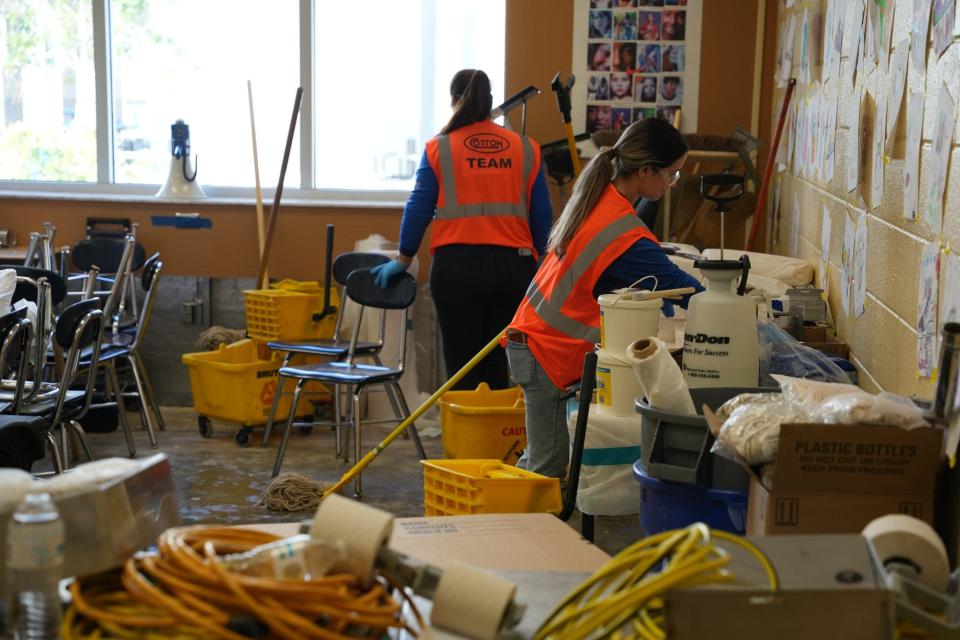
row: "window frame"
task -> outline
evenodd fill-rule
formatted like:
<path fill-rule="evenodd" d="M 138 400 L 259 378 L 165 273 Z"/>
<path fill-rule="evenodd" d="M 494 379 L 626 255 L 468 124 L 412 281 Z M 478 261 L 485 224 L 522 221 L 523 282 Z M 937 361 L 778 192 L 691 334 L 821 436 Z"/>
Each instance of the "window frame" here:
<path fill-rule="evenodd" d="M 110 27 L 110 0 L 92 0 L 95 86 L 97 182 L 69 182 L 0 180 L 0 196 L 95 201 L 153 201 L 160 184 L 120 184 L 115 182 L 114 157 L 114 112 L 113 108 Z M 283 192 L 284 204 L 310 206 L 324 205 L 354 207 L 403 207 L 410 189 L 377 190 L 317 188 L 314 179 L 317 146 L 314 141 L 316 88 L 314 80 L 315 26 L 316 0 L 298 0 L 300 82 L 303 89 L 299 119 L 299 138 L 290 153 L 300 153 L 300 173 L 297 179 L 288 173 L 285 178 Z M 249 203 L 255 201 L 255 189 L 251 187 L 218 187 L 204 184 L 203 188 L 208 198 L 170 201 L 191 204 L 209 203 L 214 204 Z M 262 185 L 264 204 L 274 195 L 276 185 Z"/>

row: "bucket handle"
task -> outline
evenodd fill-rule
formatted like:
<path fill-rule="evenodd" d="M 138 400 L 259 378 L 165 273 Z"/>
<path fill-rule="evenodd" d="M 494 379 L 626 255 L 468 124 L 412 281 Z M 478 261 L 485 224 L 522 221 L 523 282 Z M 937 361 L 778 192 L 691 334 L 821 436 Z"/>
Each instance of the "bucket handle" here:
<path fill-rule="evenodd" d="M 713 460 L 709 453 L 709 448 L 712 443 L 713 436 L 708 429 L 704 429 L 704 435 L 699 447 L 693 468 L 662 462 L 665 458 L 665 435 L 666 429 L 662 428 L 664 423 L 661 419 L 656 425 L 650 451 L 644 452 L 647 468 L 654 477 L 661 478 L 666 480 L 694 484 L 705 484 L 712 475 Z"/>

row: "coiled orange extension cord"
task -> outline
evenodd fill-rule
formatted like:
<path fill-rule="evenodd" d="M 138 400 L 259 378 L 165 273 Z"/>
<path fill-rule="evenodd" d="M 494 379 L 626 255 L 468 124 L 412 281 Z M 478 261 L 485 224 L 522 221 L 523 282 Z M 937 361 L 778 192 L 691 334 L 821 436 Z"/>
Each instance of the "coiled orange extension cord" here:
<path fill-rule="evenodd" d="M 158 540 L 158 553 L 139 555 L 127 561 L 121 573 L 114 572 L 76 580 L 71 587 L 73 602 L 64 619 L 62 637 L 68 639 L 124 637 L 149 638 L 219 638 L 227 640 L 244 640 L 249 637 L 227 627 L 239 617 L 253 618 L 269 628 L 269 637 L 290 640 L 305 638 L 326 640 L 382 637 L 388 628 L 403 628 L 414 633 L 401 616 L 401 603 L 390 596 L 390 588 L 399 586 L 390 576 L 380 573 L 371 586 L 365 589 L 353 575 L 331 575 L 307 581 L 283 580 L 248 576 L 225 570 L 216 560 L 217 556 L 243 552 L 278 539 L 275 535 L 251 529 L 200 526 L 167 530 Z M 408 600 L 420 629 L 424 625 L 414 605 Z"/>

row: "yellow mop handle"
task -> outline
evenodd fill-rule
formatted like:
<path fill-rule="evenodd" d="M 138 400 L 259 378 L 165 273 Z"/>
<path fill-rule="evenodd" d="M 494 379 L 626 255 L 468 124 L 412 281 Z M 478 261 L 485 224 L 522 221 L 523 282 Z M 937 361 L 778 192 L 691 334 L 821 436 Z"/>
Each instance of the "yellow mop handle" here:
<path fill-rule="evenodd" d="M 579 176 L 581 169 L 581 164 L 578 150 L 573 130 L 573 126 L 571 122 L 566 122 L 565 127 L 568 146 L 574 173 L 574 179 Z"/>
<path fill-rule="evenodd" d="M 388 445 L 398 437 L 414 422 L 439 400 L 441 396 L 453 387 L 483 359 L 498 346 L 506 330 L 504 329 L 445 383 L 436 391 L 377 445 L 374 449 L 370 451 L 348 471 L 343 476 L 337 483 L 325 491 L 321 500 L 333 493 L 339 491 L 374 460 Z"/>

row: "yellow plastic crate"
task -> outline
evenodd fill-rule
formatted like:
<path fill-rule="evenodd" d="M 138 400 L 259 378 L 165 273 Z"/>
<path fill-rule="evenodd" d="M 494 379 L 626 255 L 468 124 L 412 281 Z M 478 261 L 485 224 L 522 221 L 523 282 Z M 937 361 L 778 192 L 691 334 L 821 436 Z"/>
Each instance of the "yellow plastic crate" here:
<path fill-rule="evenodd" d="M 523 392 L 519 387 L 502 390 L 491 390 L 486 383 L 481 383 L 474 391 L 449 391 L 442 396 L 439 402 L 444 456 L 449 459 L 498 459 L 509 464 L 515 464 L 526 446 L 525 415 Z"/>
<path fill-rule="evenodd" d="M 475 459 L 471 460 L 421 460 L 424 474 L 424 511 L 426 516 L 490 513 L 544 512 L 557 513 L 562 509 L 559 480 L 507 465 L 498 460 Z"/>
<path fill-rule="evenodd" d="M 273 284 L 276 288 L 244 291 L 248 337 L 260 340 L 306 340 L 322 338 L 332 338 L 336 323 L 336 313 L 329 315 L 318 321 L 314 319 L 324 311 L 324 289 L 316 282 L 304 282 L 288 280 Z M 336 289 L 330 289 L 330 304 L 339 309 L 339 296 Z"/>
<path fill-rule="evenodd" d="M 195 409 L 199 415 L 232 422 L 247 426 L 262 425 L 266 423 L 276 390 L 281 358 L 263 359 L 258 355 L 258 345 L 254 340 L 246 339 L 227 345 L 223 345 L 216 351 L 182 354 L 182 361 L 188 369 Z M 293 397 L 284 395 L 279 403 L 276 416 L 277 420 L 287 419 Z M 312 414 L 313 408 L 308 399 L 302 396 L 296 411 L 296 416 L 307 416 Z M 286 391 L 291 391 L 294 385 L 288 382 Z"/>

